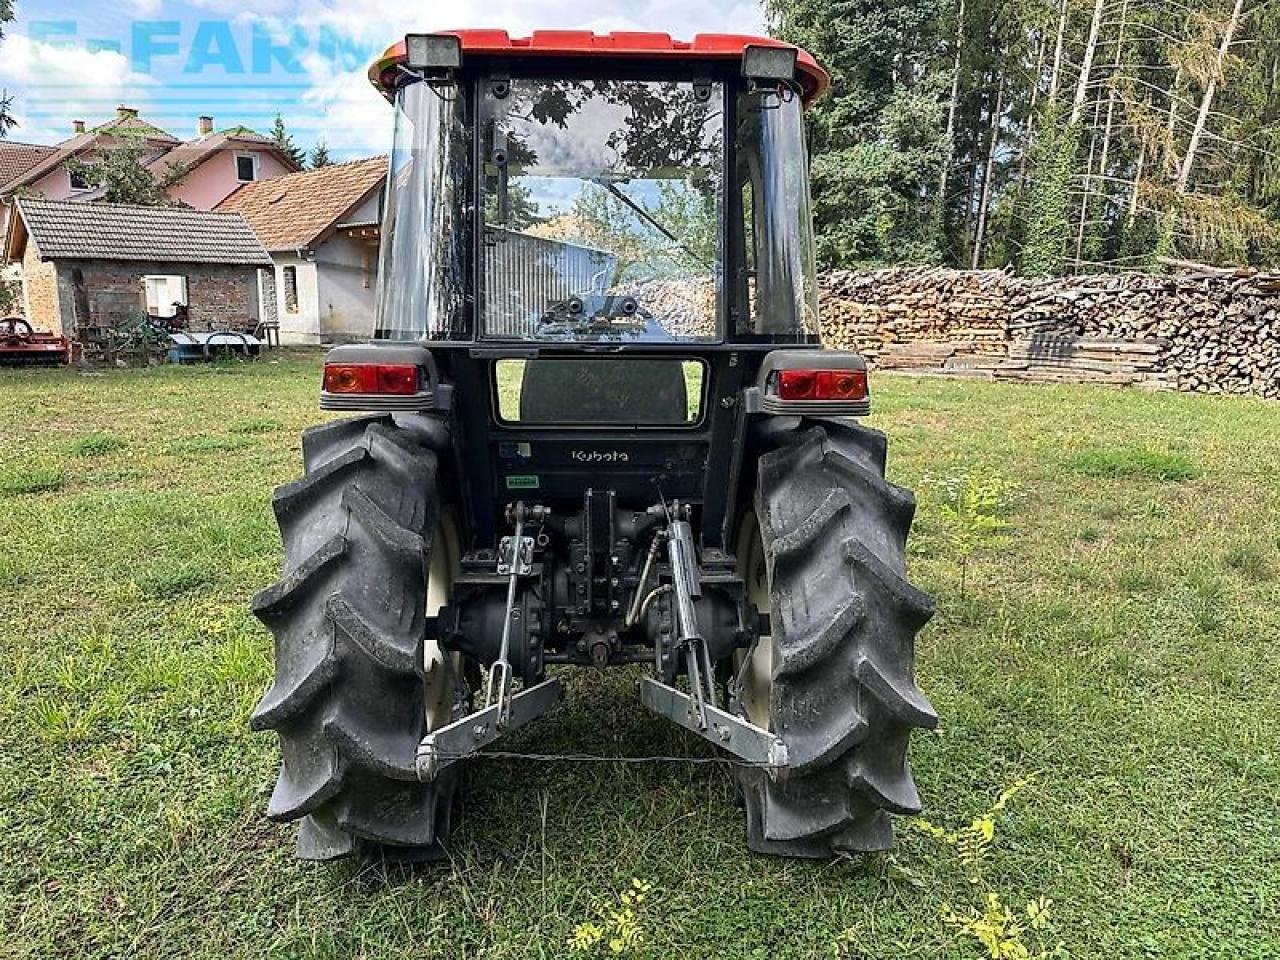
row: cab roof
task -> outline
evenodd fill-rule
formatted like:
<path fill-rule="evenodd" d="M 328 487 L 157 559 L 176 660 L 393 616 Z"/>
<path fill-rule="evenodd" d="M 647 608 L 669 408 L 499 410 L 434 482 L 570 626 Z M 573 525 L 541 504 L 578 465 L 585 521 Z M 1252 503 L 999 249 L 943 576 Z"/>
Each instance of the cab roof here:
<path fill-rule="evenodd" d="M 534 32 L 528 37 L 511 37 L 506 30 L 474 29 L 435 31 L 439 34 L 458 36 L 464 53 L 498 57 L 576 57 L 580 56 L 673 59 L 705 58 L 719 60 L 740 59 L 747 46 L 789 47 L 797 50 L 797 71 L 806 106 L 821 97 L 829 85 L 829 75 L 810 53 L 793 45 L 772 38 L 731 34 L 698 34 L 690 41 L 676 40 L 666 33 L 618 32 L 599 34 L 588 31 L 547 30 Z M 404 63 L 406 56 L 405 41 L 394 43 L 370 68 L 369 76 L 372 83 L 389 99 L 394 95 L 396 67 Z"/>

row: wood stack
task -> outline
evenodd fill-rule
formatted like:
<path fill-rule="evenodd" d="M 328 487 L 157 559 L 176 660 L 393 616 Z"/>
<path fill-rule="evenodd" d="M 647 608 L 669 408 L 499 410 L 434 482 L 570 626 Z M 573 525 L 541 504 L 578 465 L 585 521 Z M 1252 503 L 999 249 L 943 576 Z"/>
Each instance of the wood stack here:
<path fill-rule="evenodd" d="M 1114 274 L 1051 279 L 1016 278 L 1001 271 L 956 271 L 933 268 L 898 268 L 865 274 L 834 270 L 821 279 L 824 334 L 829 347 L 858 350 L 884 368 L 1040 380 L 1083 380 L 1220 393 L 1248 393 L 1280 398 L 1280 275 L 1262 275 L 1253 271 L 1200 269 L 1173 275 Z"/>
<path fill-rule="evenodd" d="M 994 370 L 995 379 L 1013 379 L 1027 381 L 1100 383 L 1121 386 L 1139 386 L 1150 389 L 1173 389 L 1177 383 L 1163 368 L 1162 356 L 1168 344 L 1159 340 L 1133 340 L 1054 334 L 1038 334 L 1029 338 L 1014 340 L 1009 343 L 1008 359 Z"/>
<path fill-rule="evenodd" d="M 832 347 L 839 349 L 859 349 L 874 360 L 890 344 L 924 341 L 962 340 L 971 342 L 973 352 L 997 356 L 1003 352 L 1007 314 L 1002 303 L 1004 286 L 1010 278 L 1002 271 L 958 271 L 935 268 L 899 268 L 866 275 L 842 270 L 825 274 L 820 281 L 820 302 L 825 336 Z"/>

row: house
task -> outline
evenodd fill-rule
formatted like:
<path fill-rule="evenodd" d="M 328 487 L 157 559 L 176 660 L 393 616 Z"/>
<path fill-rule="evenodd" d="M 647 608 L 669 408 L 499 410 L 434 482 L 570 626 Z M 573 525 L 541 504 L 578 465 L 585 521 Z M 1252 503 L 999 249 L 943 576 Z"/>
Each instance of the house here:
<path fill-rule="evenodd" d="M 88 165 L 108 151 L 127 145 L 138 145 L 141 160 L 164 186 L 166 195 L 198 210 L 210 210 L 244 183 L 297 171 L 299 166 L 271 140 L 241 126 L 215 133 L 212 117 L 198 117 L 196 137 L 184 142 L 140 117 L 138 110 L 121 105 L 112 119 L 89 130 L 83 121 L 73 121 L 73 137 L 52 147 L 0 141 L 0 235 L 6 230 L 13 195 L 36 195 L 56 200 L 86 201 L 99 199 L 102 191 L 91 186 L 70 160 Z"/>
<path fill-rule="evenodd" d="M 271 258 L 241 215 L 174 207 L 148 207 L 100 203 L 89 204 L 25 197 L 16 199 L 4 249 L 7 261 L 22 263 L 24 314 L 33 325 L 91 345 L 104 339 L 107 330 L 143 312 L 167 317 L 184 310 L 192 330 L 231 329 L 251 331 L 260 318 L 257 270 L 271 267 Z"/>
<path fill-rule="evenodd" d="M 372 336 L 379 246 L 381 199 L 387 172 L 386 157 L 339 164 L 244 185 L 216 208 L 221 211 L 242 213 L 274 260 L 274 269 L 260 277 L 262 318 L 278 320 L 281 343 L 312 344 L 366 339 Z"/>

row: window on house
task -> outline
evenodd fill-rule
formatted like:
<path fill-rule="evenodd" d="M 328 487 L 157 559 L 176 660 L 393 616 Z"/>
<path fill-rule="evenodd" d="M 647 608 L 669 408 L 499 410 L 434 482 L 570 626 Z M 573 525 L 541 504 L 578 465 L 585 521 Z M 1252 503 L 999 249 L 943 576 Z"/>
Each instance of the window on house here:
<path fill-rule="evenodd" d="M 146 300 L 147 313 L 154 316 L 165 317 L 173 317 L 185 310 L 187 303 L 187 290 L 186 277 L 179 275 L 149 275 L 143 277 Z"/>
<path fill-rule="evenodd" d="M 92 185 L 86 178 L 85 173 L 82 169 L 74 168 L 68 168 L 67 171 L 70 188 L 74 191 L 84 191 L 92 189 Z"/>
<path fill-rule="evenodd" d="M 235 156 L 237 177 L 240 182 L 251 182 L 257 179 L 257 156 L 253 154 L 243 154 Z"/>
<path fill-rule="evenodd" d="M 298 309 L 297 270 L 296 266 L 285 266 L 282 272 L 283 303 L 285 312 L 291 314 L 296 314 Z"/>

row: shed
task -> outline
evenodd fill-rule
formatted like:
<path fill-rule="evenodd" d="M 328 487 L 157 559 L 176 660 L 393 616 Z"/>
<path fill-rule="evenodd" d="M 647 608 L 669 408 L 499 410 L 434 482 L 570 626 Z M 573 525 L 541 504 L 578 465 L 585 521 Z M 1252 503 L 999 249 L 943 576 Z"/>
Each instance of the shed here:
<path fill-rule="evenodd" d="M 191 330 L 253 330 L 260 318 L 257 269 L 270 266 L 272 260 L 242 215 L 169 207 L 156 207 L 19 198 L 5 240 L 6 259 L 23 263 L 23 300 L 26 318 L 34 325 L 83 342 L 91 342 L 103 331 L 141 313 L 167 317 L 184 310 Z"/>

